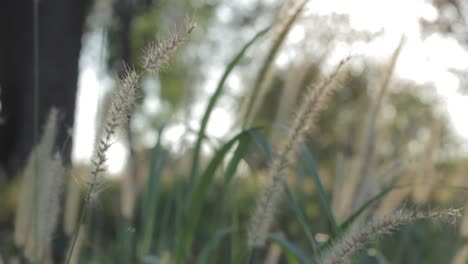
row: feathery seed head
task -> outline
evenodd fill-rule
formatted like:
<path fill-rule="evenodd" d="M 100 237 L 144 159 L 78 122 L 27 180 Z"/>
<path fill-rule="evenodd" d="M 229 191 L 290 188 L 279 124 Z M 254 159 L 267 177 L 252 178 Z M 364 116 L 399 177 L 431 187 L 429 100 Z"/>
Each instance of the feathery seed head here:
<path fill-rule="evenodd" d="M 341 87 L 342 79 L 344 75 L 339 72 L 345 64 L 352 58 L 347 56 L 345 59 L 341 60 L 329 77 L 324 79 L 317 85 L 311 85 L 308 87 L 308 91 L 304 99 L 299 108 L 295 118 L 293 121 L 291 131 L 283 147 L 282 151 L 287 157 L 296 144 L 304 139 L 305 135 L 311 131 L 314 128 L 317 117 L 320 112 L 325 109 L 330 98 L 337 89 Z"/>
<path fill-rule="evenodd" d="M 92 161 L 94 168 L 91 173 L 91 177 L 83 208 L 89 205 L 89 202 L 96 201 L 98 194 L 106 188 L 99 184 L 99 174 L 105 170 L 106 154 L 112 143 L 112 138 L 116 131 L 117 127 L 125 125 L 129 120 L 129 118 L 133 111 L 136 101 L 138 85 L 140 75 L 131 68 L 127 68 L 125 73 L 121 79 L 119 89 L 113 94 L 105 123 L 103 127 L 103 135 L 96 145 L 96 149 Z M 150 44 L 146 50 L 142 63 L 143 67 L 146 71 L 158 73 L 168 62 L 171 54 L 185 41 L 192 32 L 195 26 L 193 23 L 187 21 L 184 34 L 174 34 L 169 40 L 159 43 Z M 84 218 L 83 209 L 80 215 L 80 223 L 74 233 L 67 258 L 67 264 L 72 259 L 74 246 L 77 242 L 80 228 Z"/>
<path fill-rule="evenodd" d="M 142 60 L 143 67 L 146 71 L 150 72 L 157 73 L 165 68 L 168 63 L 171 56 L 174 52 L 181 44 L 187 40 L 195 27 L 195 23 L 186 20 L 184 32 L 180 33 L 173 33 L 170 38 L 164 41 L 160 42 L 153 42 L 149 44 L 145 50 L 143 59 Z"/>
<path fill-rule="evenodd" d="M 136 70 L 126 67 L 125 73 L 120 81 L 120 86 L 114 95 L 112 99 L 110 111 L 110 118 L 107 120 L 110 126 L 124 125 L 128 120 L 129 114 L 130 116 L 132 112 L 137 98 L 139 75 L 134 71 Z"/>
<path fill-rule="evenodd" d="M 449 220 L 451 223 L 461 216 L 460 209 L 450 209 L 438 211 L 436 210 L 424 212 L 426 211 L 406 209 L 401 209 L 378 220 L 374 220 L 359 230 L 344 235 L 340 240 L 335 243 L 325 255 L 322 260 L 321 264 L 334 264 L 351 263 L 351 259 L 358 251 L 362 249 L 374 238 L 386 235 L 391 234 L 397 230 L 402 226 L 418 220 L 428 219 L 429 220 Z"/>
<path fill-rule="evenodd" d="M 43 134 L 39 143 L 35 146 L 30 155 L 24 171 L 22 172 L 23 180 L 21 188 L 20 201 L 16 214 L 14 239 L 17 246 L 24 248 L 24 254 L 27 259 L 33 262 L 41 260 L 45 250 L 51 242 L 58 218 L 65 170 L 63 167 L 61 158 L 59 154 L 53 155 L 53 147 L 55 143 L 57 128 L 58 114 L 58 110 L 52 109 L 49 114 Z"/>
<path fill-rule="evenodd" d="M 40 170 L 40 177 L 38 198 L 39 208 L 40 208 L 37 221 L 37 229 L 38 241 L 36 245 L 37 254 L 41 255 L 52 240 L 53 235 L 58 222 L 58 220 L 60 209 L 60 202 L 62 195 L 65 173 L 65 169 L 63 166 L 61 156 L 57 153 L 53 156 L 41 161 L 42 172 Z M 29 248 L 30 244 L 28 244 L 26 250 Z"/>
<path fill-rule="evenodd" d="M 248 232 L 248 239 L 247 243 L 250 248 L 259 247 L 263 247 L 265 245 L 269 230 L 274 220 L 274 216 L 279 200 L 279 196 L 281 193 L 281 189 L 282 183 L 271 180 L 266 185 L 261 192 L 257 203 L 253 217 L 252 217 Z M 282 181 L 282 177 L 276 177 L 277 181 Z"/>
<path fill-rule="evenodd" d="M 272 163 L 269 172 L 270 176 L 269 181 L 261 192 L 256 205 L 254 213 L 251 219 L 248 235 L 248 247 L 260 247 L 264 246 L 268 232 L 273 222 L 276 209 L 279 202 L 282 185 L 284 181 L 284 172 L 289 162 L 292 151 L 297 144 L 302 141 L 305 135 L 312 127 L 318 114 L 325 106 L 331 94 L 338 86 L 335 82 L 338 78 L 339 69 L 350 59 L 347 58 L 341 61 L 332 75 L 314 90 L 310 90 L 304 101 L 300 105 L 297 116 L 293 122 L 292 127 L 285 141 L 278 157 Z"/>
<path fill-rule="evenodd" d="M 108 117 L 105 123 L 104 131 L 105 131 L 103 138 L 99 142 L 92 162 L 94 166 L 94 169 L 91 173 L 91 178 L 89 184 L 89 193 L 87 197 L 88 202 L 92 197 L 95 193 L 98 183 L 98 174 L 102 173 L 105 169 L 105 163 L 107 159 L 107 152 L 112 144 L 112 137 L 115 133 L 118 126 L 122 126 L 128 122 L 129 117 L 132 113 L 136 101 L 139 78 L 139 75 L 132 69 L 128 67 L 120 82 L 118 90 L 112 96 Z"/>

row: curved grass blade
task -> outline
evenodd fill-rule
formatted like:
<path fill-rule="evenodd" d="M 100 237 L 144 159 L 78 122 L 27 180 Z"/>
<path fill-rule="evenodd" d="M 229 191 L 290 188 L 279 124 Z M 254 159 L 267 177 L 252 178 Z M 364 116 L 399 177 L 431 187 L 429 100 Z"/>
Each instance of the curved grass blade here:
<path fill-rule="evenodd" d="M 237 194 L 239 187 L 238 182 L 234 182 L 228 186 L 228 194 L 229 204 L 231 212 L 231 219 L 230 219 L 233 232 L 231 236 L 230 243 L 230 250 L 231 248 L 230 257 L 230 263 L 241 263 L 243 245 L 241 236 L 239 218 L 240 218 L 239 213 L 239 200 Z"/>
<path fill-rule="evenodd" d="M 269 146 L 267 138 L 261 133 L 259 128 L 253 128 L 249 130 L 249 138 L 239 143 L 235 152 L 230 162 L 227 167 L 225 174 L 226 178 L 226 182 L 229 183 L 237 169 L 239 163 L 245 156 L 247 149 L 248 151 L 249 144 L 257 144 L 262 153 L 262 157 L 268 162 L 271 162 L 273 155 L 270 146 Z"/>
<path fill-rule="evenodd" d="M 188 198 L 183 222 L 181 229 L 180 237 L 177 241 L 175 258 L 176 258 L 175 263 L 185 263 L 186 257 L 191 247 L 195 229 L 199 219 L 201 211 L 202 203 L 206 195 L 208 188 L 214 179 L 215 173 L 222 163 L 226 155 L 236 142 L 241 142 L 249 139 L 249 130 L 242 131 L 224 145 L 215 154 L 204 172 L 196 182 Z"/>
<path fill-rule="evenodd" d="M 346 231 L 351 225 L 366 209 L 379 200 L 385 196 L 391 191 L 395 188 L 393 186 L 389 186 L 384 188 L 383 189 L 383 190 L 372 197 L 368 200 L 360 207 L 340 225 L 340 229 L 342 232 L 346 232 Z"/>
<path fill-rule="evenodd" d="M 158 130 L 158 135 L 156 143 L 150 152 L 149 170 L 149 174 L 147 180 L 146 188 L 143 194 L 142 203 L 143 203 L 141 211 L 143 218 L 147 218 L 149 209 L 153 205 L 152 202 L 158 190 L 160 171 L 162 168 L 164 163 L 162 157 L 163 153 L 161 144 L 162 136 L 164 130 L 164 126 L 161 126 Z"/>
<path fill-rule="evenodd" d="M 268 142 L 268 139 L 266 138 L 264 134 L 263 134 L 258 130 L 250 130 L 249 133 L 256 143 L 261 147 L 262 153 L 265 159 L 269 162 L 271 162 L 273 158 L 273 153 L 271 148 Z"/>
<path fill-rule="evenodd" d="M 281 30 L 277 35 L 261 68 L 257 78 L 254 84 L 252 93 L 249 100 L 245 114 L 243 118 L 243 128 L 249 127 L 253 121 L 254 115 L 254 109 L 256 105 L 261 105 L 261 102 L 257 102 L 257 98 L 262 101 L 262 96 L 259 96 L 262 89 L 262 86 L 269 72 L 270 72 L 275 59 L 282 45 L 292 26 L 301 13 L 304 7 L 308 0 L 303 0 L 303 2 L 299 5 L 297 9 L 288 19 L 284 26 Z"/>
<path fill-rule="evenodd" d="M 312 155 L 308 149 L 304 144 L 300 144 L 299 148 L 300 156 L 307 171 L 312 174 L 312 178 L 319 195 L 320 200 L 323 207 L 327 216 L 327 218 L 331 227 L 333 235 L 335 236 L 340 233 L 340 229 L 338 226 L 334 216 L 332 212 L 331 205 L 322 183 L 319 175 L 314 161 Z"/>
<path fill-rule="evenodd" d="M 256 34 L 250 41 L 246 43 L 238 53 L 227 66 L 220 80 L 214 93 L 211 97 L 203 116 L 198 134 L 197 140 L 195 144 L 193 157 L 192 164 L 191 179 L 194 180 L 197 176 L 202 143 L 205 133 L 206 128 L 210 117 L 215 105 L 223 91 L 224 86 L 225 82 L 230 74 L 234 68 L 239 62 L 249 48 L 253 44 L 262 36 L 268 31 L 270 27 L 267 27 Z"/>
<path fill-rule="evenodd" d="M 239 143 L 236 149 L 233 154 L 233 156 L 230 161 L 226 169 L 225 174 L 226 183 L 229 183 L 233 177 L 235 173 L 240 162 L 244 156 L 245 153 L 248 148 L 250 142 L 251 142 L 250 138 L 247 139 Z"/>
<path fill-rule="evenodd" d="M 398 186 L 400 187 L 392 186 L 388 186 L 367 201 L 360 207 L 340 225 L 339 230 L 340 228 L 340 233 L 336 234 L 337 235 L 332 235 L 330 239 L 319 248 L 329 248 L 334 242 L 335 241 L 340 238 L 340 236 L 344 234 L 355 220 L 369 207 L 376 202 L 382 198 L 395 188 L 406 187 L 404 186 Z"/>
<path fill-rule="evenodd" d="M 161 176 L 165 166 L 167 157 L 162 148 L 161 144 L 161 140 L 164 128 L 164 126 L 159 128 L 157 142 L 151 151 L 150 160 L 150 169 L 147 183 L 147 187 L 143 195 L 143 203 L 141 212 L 144 231 L 143 234 L 143 239 L 140 245 L 139 252 L 140 257 L 148 256 L 154 234 L 156 219 L 156 209 L 158 205 L 160 176 Z"/>
<path fill-rule="evenodd" d="M 286 182 L 284 184 L 284 190 L 287 196 L 289 204 L 290 204 L 293 210 L 298 221 L 306 235 L 307 238 L 314 252 L 315 257 L 319 257 L 318 246 L 315 240 L 308 224 L 298 202 L 294 196 Z"/>
<path fill-rule="evenodd" d="M 208 259 L 210 255 L 209 254 L 216 249 L 221 242 L 223 238 L 224 238 L 232 233 L 233 231 L 231 227 L 226 227 L 216 232 L 211 239 L 205 246 L 202 250 L 198 258 L 196 263 L 198 264 L 202 264 L 207 263 Z"/>
<path fill-rule="evenodd" d="M 285 254 L 288 260 L 288 263 L 305 263 L 307 264 L 312 262 L 310 260 L 311 258 L 307 256 L 298 248 L 293 244 L 280 235 L 275 233 L 270 233 L 268 237 L 274 242 L 278 244 L 281 248 Z"/>

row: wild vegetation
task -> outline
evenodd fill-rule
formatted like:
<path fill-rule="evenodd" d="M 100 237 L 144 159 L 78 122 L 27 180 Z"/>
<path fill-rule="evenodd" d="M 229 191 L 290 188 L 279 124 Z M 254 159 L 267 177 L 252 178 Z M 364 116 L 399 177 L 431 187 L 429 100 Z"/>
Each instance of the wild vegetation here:
<path fill-rule="evenodd" d="M 385 65 L 368 64 L 356 70 L 363 59 L 352 54 L 343 58 L 328 71 L 322 64 L 327 54 L 319 60 L 306 53 L 301 60 L 281 70 L 274 62 L 284 50 L 286 38 L 303 14 L 307 0 L 303 0 L 284 5 L 271 25 L 254 32 L 240 45 L 231 45 L 231 59 L 225 64 L 196 128 L 186 124 L 186 134 L 176 140 L 185 151 L 173 150 L 164 138 L 171 137 L 168 127 L 178 119 L 163 113 L 151 123 L 156 135 L 154 145 L 141 147 L 129 163 L 137 170 L 128 169 L 117 178 L 108 177 L 107 164 L 110 149 L 123 130 L 127 132 L 145 97 L 144 82 L 147 78 L 160 81 L 162 89 L 172 85 L 178 69 L 177 52 L 197 48 L 189 45 L 193 35 L 205 33 L 190 19 L 182 28 L 139 49 L 142 58 L 134 65 L 128 65 L 104 107 L 91 165 L 64 168 L 60 151 L 53 148 L 60 119 L 58 110 L 51 111 L 40 141 L 34 148 L 18 182 L 0 195 L 14 201 L 14 230 L 2 239 L 1 258 L 5 263 L 316 263 L 466 263 L 468 256 L 464 240 L 467 234 L 468 217 L 464 216 L 466 160 L 457 155 L 450 155 L 456 142 L 450 133 L 445 116 L 435 111 L 433 98 L 424 98 L 415 84 L 392 78 L 396 63 L 404 46 L 403 38 Z M 229 96 L 228 79 L 249 63 L 257 69 L 243 95 L 237 98 L 235 125 L 225 138 L 214 138 L 207 133 L 208 124 L 214 121 L 213 114 L 225 96 Z"/>

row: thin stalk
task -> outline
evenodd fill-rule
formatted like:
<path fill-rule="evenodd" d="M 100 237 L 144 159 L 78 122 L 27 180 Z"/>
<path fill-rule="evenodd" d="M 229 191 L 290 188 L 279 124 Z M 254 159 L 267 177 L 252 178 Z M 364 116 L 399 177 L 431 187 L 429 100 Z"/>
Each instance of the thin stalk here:
<path fill-rule="evenodd" d="M 36 145 L 38 141 L 39 113 L 39 66 L 40 68 L 39 61 L 40 57 L 39 52 L 39 0 L 35 0 L 33 3 L 33 117 L 33 142 L 32 146 Z M 36 208 L 33 214 L 33 218 L 36 222 L 32 224 L 36 226 L 36 228 L 34 228 L 32 241 L 35 243 L 34 248 L 37 249 L 37 245 L 39 234 L 38 235 L 39 229 L 37 226 L 37 221 L 39 218 L 39 212 L 40 208 Z M 39 167 L 38 156 L 37 152 L 34 152 L 33 162 L 34 166 L 33 186 L 38 186 Z M 36 201 L 38 200 L 39 192 L 38 188 L 33 187 L 33 196 Z M 34 261 L 38 261 L 36 258 Z"/>
<path fill-rule="evenodd" d="M 109 117 L 105 123 L 105 137 L 99 141 L 94 159 L 91 161 L 94 165 L 94 169 L 91 173 L 91 179 L 88 184 L 89 186 L 84 202 L 81 207 L 78 226 L 75 231 L 73 237 L 70 250 L 69 250 L 66 263 L 70 263 L 71 258 L 81 226 L 84 222 L 86 214 L 86 210 L 91 202 L 100 191 L 95 191 L 98 185 L 98 176 L 105 171 L 105 163 L 107 159 L 106 154 L 112 143 L 112 137 L 115 133 L 118 126 L 121 126 L 128 122 L 129 116 L 136 100 L 136 91 L 138 86 L 139 76 L 135 71 L 128 69 L 121 81 L 118 92 L 112 96 L 112 103 L 109 112 Z"/>

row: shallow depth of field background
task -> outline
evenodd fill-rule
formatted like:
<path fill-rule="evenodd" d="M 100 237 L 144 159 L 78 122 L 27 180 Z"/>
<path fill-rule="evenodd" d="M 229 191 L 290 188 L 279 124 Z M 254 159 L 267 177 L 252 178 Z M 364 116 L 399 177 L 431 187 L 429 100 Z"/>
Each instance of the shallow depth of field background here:
<path fill-rule="evenodd" d="M 86 233 L 79 246 L 80 263 L 133 263 L 133 256 L 146 263 L 171 263 L 183 219 L 185 200 L 189 191 L 194 146 L 206 108 L 228 63 L 253 36 L 269 25 L 274 26 L 251 46 L 229 76 L 208 121 L 198 169 L 203 171 L 220 147 L 243 129 L 255 127 L 263 142 L 250 141 L 229 183 L 224 176 L 229 170 L 230 158 L 236 155 L 234 147 L 227 153 L 204 196 L 187 263 L 240 263 L 241 248 L 235 247 L 246 243 L 246 229 L 259 191 L 267 179 L 267 162 L 261 147 L 267 145 L 275 156 L 278 144 L 287 134 L 296 109 L 308 86 L 329 75 L 341 59 L 352 56 L 345 70 L 347 76 L 319 116 L 316 125 L 300 148 L 307 149 L 307 160 L 300 158 L 288 169 L 287 184 L 296 202 L 284 195 L 271 231 L 292 245 L 289 251 L 271 241 L 258 254 L 259 263 L 302 263 L 301 259 L 290 255 L 293 248 L 312 256 L 312 249 L 304 230 L 305 225 L 318 243 L 326 243 L 333 231 L 333 222 L 342 223 L 365 203 L 371 201 L 361 217 L 380 217 L 402 206 L 421 209 L 465 207 L 468 203 L 468 5 L 465 1 L 371 0 L 310 0 L 289 30 L 255 99 L 256 106 L 247 118 L 248 104 L 261 68 L 281 25 L 290 12 L 287 1 L 221 1 L 151 1 L 135 0 L 131 25 L 132 62 L 138 69 L 146 42 L 162 40 L 182 30 L 187 16 L 197 25 L 190 38 L 179 49 L 162 72 L 142 75 L 140 97 L 131 122 L 132 154 L 129 150 L 128 130 L 120 130 L 110 150 L 104 187 L 93 202 L 92 213 L 87 221 Z M 72 166 L 63 199 L 70 199 L 70 191 L 78 198 L 85 190 L 93 153 L 106 107 L 107 94 L 116 87 L 120 58 L 117 16 L 112 10 L 113 0 L 95 0 L 89 11 L 83 36 L 73 137 Z M 468 215 L 462 210 L 463 217 L 455 223 L 418 222 L 404 227 L 394 235 L 371 241 L 355 260 L 359 263 L 468 263 Z M 12 201 L 6 210 L 14 211 L 21 187 L 18 180 L 0 194 Z M 65 215 L 76 210 L 64 203 L 59 228 L 78 223 Z M 6 235 L 1 243 L 10 243 L 1 253 L 8 260 L 18 252 Z M 379 100 L 374 138 L 369 139 L 368 125 Z M 359 181 L 363 166 L 367 177 L 359 190 L 348 187 Z M 157 193 L 151 208 L 145 204 L 148 193 Z M 4 212 L 2 222 L 12 221 L 14 213 Z M 155 220 L 149 232 L 145 219 L 149 214 Z M 364 153 L 369 144 L 374 149 L 370 160 Z M 377 98 L 382 85 L 388 86 L 383 98 Z M 65 243 L 65 236 L 59 236 L 52 243 Z M 157 174 L 158 184 L 152 181 Z"/>

